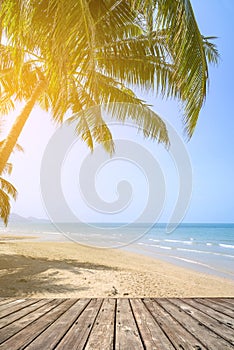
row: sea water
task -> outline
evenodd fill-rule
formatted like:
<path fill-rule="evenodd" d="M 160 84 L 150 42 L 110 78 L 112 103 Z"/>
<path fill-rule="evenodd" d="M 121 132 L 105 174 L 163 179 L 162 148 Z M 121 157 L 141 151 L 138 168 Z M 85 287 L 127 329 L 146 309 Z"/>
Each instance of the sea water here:
<path fill-rule="evenodd" d="M 165 224 L 123 224 L 117 223 L 113 224 L 107 223 L 103 224 L 67 223 L 59 223 L 55 224 L 35 222 L 28 222 L 26 223 L 12 223 L 6 228 L 0 226 L 0 233 L 10 234 L 25 235 L 30 239 L 30 235 L 35 236 L 34 240 L 45 241 L 71 241 L 91 246 L 109 248 L 124 249 L 156 258 L 199 271 L 224 277 L 234 280 L 234 224 L 181 224 L 173 231 L 168 235 Z"/>

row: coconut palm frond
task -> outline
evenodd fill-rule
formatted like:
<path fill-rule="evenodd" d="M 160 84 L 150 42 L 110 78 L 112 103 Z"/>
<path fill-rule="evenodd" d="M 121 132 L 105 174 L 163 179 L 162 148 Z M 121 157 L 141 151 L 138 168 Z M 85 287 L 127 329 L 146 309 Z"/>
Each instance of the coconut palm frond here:
<path fill-rule="evenodd" d="M 3 174 L 5 174 L 5 173 L 9 175 L 11 174 L 13 167 L 12 163 L 6 163 L 6 165 L 3 171 Z"/>
<path fill-rule="evenodd" d="M 154 112 L 150 108 L 145 102 L 137 97 L 132 90 L 127 88 L 119 83 L 110 78 L 103 75 L 99 74 L 99 79 L 98 83 L 99 87 L 100 104 L 114 119 L 124 122 L 128 120 L 132 120 L 139 129 L 143 133 L 145 137 L 155 139 L 160 143 L 164 143 L 167 147 L 169 144 L 169 140 L 166 126 L 162 119 Z"/>
<path fill-rule="evenodd" d="M 203 45 L 205 52 L 206 57 L 209 63 L 212 63 L 216 65 L 218 64 L 220 57 L 217 48 L 217 46 L 209 40 L 214 40 L 218 38 L 216 37 L 203 37 Z"/>
<path fill-rule="evenodd" d="M 3 115 L 7 115 L 15 109 L 15 105 L 13 99 L 11 98 L 13 97 L 6 94 L 3 94 L 0 98 L 0 114 Z"/>
<path fill-rule="evenodd" d="M 78 118 L 76 114 L 76 126 L 75 128 L 77 135 L 81 136 L 83 140 L 87 145 L 90 149 L 92 152 L 94 148 L 94 143 L 90 128 L 85 116 L 85 114 L 82 110 L 82 112 L 78 113 Z M 73 118 L 69 119 L 72 121 Z"/>
<path fill-rule="evenodd" d="M 99 127 L 104 124 L 101 112 L 90 116 L 82 113 L 103 103 L 108 113 L 113 113 L 112 117 L 124 121 L 130 118 L 140 127 L 144 127 L 144 135 L 153 138 L 168 145 L 168 137 L 165 125 L 158 115 L 150 110 L 149 106 L 131 91 L 136 87 L 146 92 L 152 91 L 165 97 L 178 99 L 182 105 L 184 113 L 184 123 L 188 138 L 192 135 L 201 109 L 206 98 L 208 81 L 208 63 L 217 63 L 218 53 L 215 45 L 211 42 L 212 38 L 202 36 L 196 23 L 190 0 L 99 0 L 50 0 L 30 1 L 4 0 L 1 5 L 0 12 L 3 30 L 8 43 L 0 45 L 0 79 L 2 106 L 2 112 L 6 113 L 13 107 L 14 99 L 29 101 L 35 89 L 41 81 L 46 82 L 36 98 L 42 108 L 51 112 L 55 121 L 61 123 L 70 111 L 77 116 L 77 132 L 87 143 L 91 150 L 96 142 L 100 143 L 105 138 L 110 140 L 110 150 L 112 150 L 110 132 L 107 126 Z"/>
<path fill-rule="evenodd" d="M 1 189 L 8 193 L 13 199 L 16 199 L 17 195 L 17 191 L 13 185 L 8 181 L 4 179 L 1 176 L 0 178 L 0 185 Z"/>
<path fill-rule="evenodd" d="M 10 207 L 11 209 L 10 202 L 10 197 L 11 197 L 15 200 L 17 196 L 17 191 L 13 185 L 9 182 L 1 177 L 0 178 L 0 217 L 4 222 L 5 225 L 7 225 L 10 212 Z"/>
<path fill-rule="evenodd" d="M 10 198 L 1 188 L 0 190 L 0 217 L 3 221 L 6 226 L 8 222 L 8 218 L 10 213 Z"/>
<path fill-rule="evenodd" d="M 75 129 L 78 135 L 82 137 L 82 138 L 91 150 L 93 151 L 95 143 L 102 144 L 104 148 L 108 153 L 113 154 L 114 152 L 114 144 L 111 132 L 108 126 L 104 120 L 102 116 L 102 108 L 98 105 L 94 105 L 88 109 L 75 113 L 72 117 L 68 119 L 68 123 L 75 123 L 76 125 Z"/>
<path fill-rule="evenodd" d="M 189 0 L 172 1 L 168 0 L 157 0 L 156 29 L 164 29 L 167 34 L 168 51 L 172 54 L 170 56 L 175 68 L 173 77 L 174 85 L 173 94 L 181 100 L 184 110 L 184 116 L 185 128 L 188 138 L 192 137 L 200 111 L 204 103 L 207 94 L 208 76 L 209 78 L 206 53 L 203 42 L 203 38 L 199 30 L 193 11 L 191 4 Z"/>

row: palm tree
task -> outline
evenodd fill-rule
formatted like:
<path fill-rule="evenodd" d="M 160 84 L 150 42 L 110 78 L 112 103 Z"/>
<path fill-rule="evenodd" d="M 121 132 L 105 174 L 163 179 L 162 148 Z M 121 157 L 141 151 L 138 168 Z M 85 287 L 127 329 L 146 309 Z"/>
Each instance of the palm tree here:
<path fill-rule="evenodd" d="M 150 90 L 167 98 L 172 97 L 178 99 L 182 104 L 184 111 L 184 123 L 188 138 L 192 136 L 198 117 L 207 93 L 208 73 L 208 62 L 216 63 L 218 58 L 217 48 L 201 35 L 189 0 L 98 0 L 44 0 L 34 1 L 2 0 L 0 14 L 3 34 L 1 48 L 4 54 L 0 59 L 0 82 L 4 99 L 5 112 L 14 105 L 14 99 L 26 100 L 26 104 L 0 150 L 0 173 L 1 173 L 36 102 L 49 111 L 57 122 L 62 122 L 67 112 L 72 113 L 72 120 L 77 120 L 77 131 L 92 150 L 95 142 L 102 143 L 110 154 L 115 149 L 110 131 L 103 118 L 101 108 L 98 113 L 86 112 L 90 107 L 103 105 L 112 117 L 123 121 L 131 117 L 144 131 L 146 136 L 168 145 L 169 141 L 165 125 L 158 115 L 151 110 L 147 103 L 138 98 L 133 91 L 134 87 L 139 87 L 145 92 Z M 114 102 L 126 102 L 120 104 Z"/>
<path fill-rule="evenodd" d="M 0 217 L 3 221 L 5 225 L 7 225 L 11 207 L 10 202 L 11 197 L 16 200 L 17 195 L 17 191 L 13 185 L 8 181 L 0 176 Z M 12 170 L 12 164 L 7 163 L 4 169 L 4 173 L 10 174 Z M 0 148 L 2 144 L 2 140 L 0 143 Z"/>
<path fill-rule="evenodd" d="M 10 202 L 10 197 L 11 197 L 16 200 L 17 192 L 15 188 L 11 183 L 4 179 L 5 178 L 0 177 L 0 217 L 4 222 L 5 225 L 7 225 L 10 212 L 10 207 L 11 209 Z"/>
<path fill-rule="evenodd" d="M 11 206 L 10 203 L 11 198 L 15 200 L 16 200 L 17 195 L 17 191 L 15 187 L 8 181 L 2 177 L 0 175 L 0 217 L 3 221 L 6 226 L 7 226 L 8 220 L 10 213 Z M 12 171 L 13 167 L 11 163 L 6 163 L 3 173 L 10 175 Z M 18 144 L 15 145 L 15 150 L 23 152 L 23 148 Z M 0 142 L 0 148 L 1 148 L 4 142 L 4 140 Z M 2 123 L 0 123 L 0 127 L 2 127 Z"/>

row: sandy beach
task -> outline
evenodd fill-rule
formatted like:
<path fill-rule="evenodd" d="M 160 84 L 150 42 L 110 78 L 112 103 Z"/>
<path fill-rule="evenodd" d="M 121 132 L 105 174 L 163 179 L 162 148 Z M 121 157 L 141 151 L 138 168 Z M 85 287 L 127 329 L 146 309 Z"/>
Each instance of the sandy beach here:
<path fill-rule="evenodd" d="M 119 249 L 101 249 L 86 247 L 70 242 L 65 243 L 59 242 L 28 242 L 22 241 L 23 237 L 17 237 L 17 241 L 2 237 L 0 241 L 0 297 L 34 297 L 38 298 L 47 297 L 65 297 L 69 298 L 76 297 L 175 297 L 197 297 L 234 296 L 234 283 L 230 280 L 196 272 L 141 255 L 126 252 Z"/>

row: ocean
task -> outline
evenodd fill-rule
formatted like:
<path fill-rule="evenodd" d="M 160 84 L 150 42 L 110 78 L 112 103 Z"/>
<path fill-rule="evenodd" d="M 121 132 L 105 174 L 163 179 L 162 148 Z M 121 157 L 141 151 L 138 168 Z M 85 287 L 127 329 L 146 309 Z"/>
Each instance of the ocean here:
<path fill-rule="evenodd" d="M 35 222 L 12 223 L 6 228 L 0 226 L 0 233 L 4 234 L 21 235 L 27 235 L 29 240 L 31 235 L 37 237 L 32 240 L 47 241 L 72 241 L 87 245 L 108 248 L 118 248 L 160 259 L 171 263 L 198 271 L 227 278 L 234 280 L 234 224 L 181 224 L 170 234 L 166 233 L 166 224 L 158 224 L 116 224 L 78 224 L 62 223 L 54 224 Z"/>

